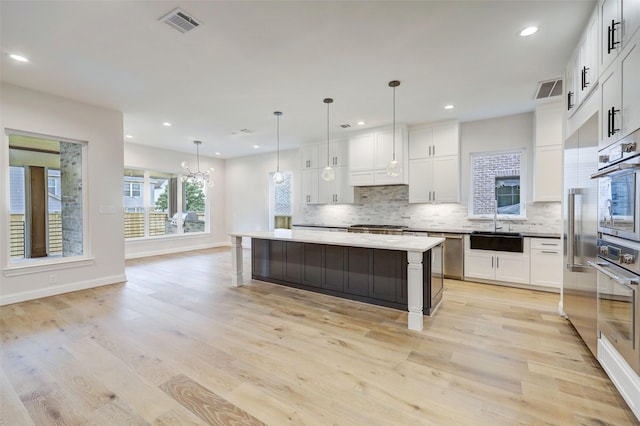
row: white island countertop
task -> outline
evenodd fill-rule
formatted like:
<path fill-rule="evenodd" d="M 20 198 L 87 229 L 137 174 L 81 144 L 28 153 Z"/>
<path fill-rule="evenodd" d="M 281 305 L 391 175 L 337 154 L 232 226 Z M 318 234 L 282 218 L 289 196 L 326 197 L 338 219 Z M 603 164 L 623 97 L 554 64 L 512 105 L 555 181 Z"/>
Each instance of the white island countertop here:
<path fill-rule="evenodd" d="M 443 243 L 446 239 L 434 237 L 355 233 L 343 232 L 313 231 L 277 229 L 273 231 L 259 231 L 237 232 L 230 233 L 230 237 L 246 237 L 260 239 L 302 242 L 331 245 L 358 247 L 391 250 L 420 252 L 424 252 Z"/>

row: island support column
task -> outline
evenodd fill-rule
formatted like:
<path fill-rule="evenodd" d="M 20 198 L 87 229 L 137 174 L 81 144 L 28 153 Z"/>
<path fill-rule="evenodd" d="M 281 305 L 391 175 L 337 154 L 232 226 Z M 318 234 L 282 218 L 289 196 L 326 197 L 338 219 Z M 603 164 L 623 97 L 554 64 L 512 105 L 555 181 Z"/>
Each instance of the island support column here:
<path fill-rule="evenodd" d="M 416 331 L 423 331 L 423 266 L 422 262 L 423 256 L 423 252 L 407 251 L 407 257 L 408 261 L 407 272 L 408 316 L 408 329 Z"/>
<path fill-rule="evenodd" d="M 242 236 L 231 236 L 232 254 L 232 286 L 236 287 L 243 283 L 243 257 L 242 240 Z"/>

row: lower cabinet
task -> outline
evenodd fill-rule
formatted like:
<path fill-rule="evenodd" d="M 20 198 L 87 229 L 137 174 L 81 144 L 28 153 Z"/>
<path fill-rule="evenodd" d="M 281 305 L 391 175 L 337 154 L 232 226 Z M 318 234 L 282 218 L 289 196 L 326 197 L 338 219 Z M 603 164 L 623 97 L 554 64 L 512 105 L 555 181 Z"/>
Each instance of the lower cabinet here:
<path fill-rule="evenodd" d="M 407 309 L 407 254 L 403 251 L 364 248 L 285 241 L 252 239 L 252 278 L 257 279 L 385 306 L 401 309 Z M 430 315 L 442 297 L 443 282 L 442 271 L 442 250 L 441 246 L 425 253 L 423 259 L 424 300 L 423 304 L 425 313 Z"/>
<path fill-rule="evenodd" d="M 531 284 L 539 286 L 552 287 L 557 289 L 561 288 L 563 275 L 562 264 L 563 253 L 560 239 L 553 239 L 531 238 Z"/>
<path fill-rule="evenodd" d="M 473 278 L 491 281 L 500 281 L 521 284 L 530 284 L 530 269 L 529 246 L 525 238 L 524 253 L 516 253 L 486 250 L 479 250 L 465 249 L 465 267 L 464 274 L 465 278 Z M 466 247 L 471 247 L 467 240 Z"/>

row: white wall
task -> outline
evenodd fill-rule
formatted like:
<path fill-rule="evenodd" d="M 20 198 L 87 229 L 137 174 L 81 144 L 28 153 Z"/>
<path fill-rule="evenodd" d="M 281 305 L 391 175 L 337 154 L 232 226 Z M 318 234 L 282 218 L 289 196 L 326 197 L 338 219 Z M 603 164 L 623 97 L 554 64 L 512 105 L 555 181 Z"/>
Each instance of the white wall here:
<path fill-rule="evenodd" d="M 225 172 L 226 182 L 226 204 L 225 208 L 228 231 L 243 231 L 268 230 L 270 222 L 269 213 L 269 196 L 270 172 L 274 172 L 276 168 L 276 153 L 265 154 L 231 159 L 226 160 Z M 300 189 L 296 185 L 300 180 L 298 150 L 280 151 L 280 170 L 293 172 L 293 214 L 295 217 L 299 207 L 299 195 Z"/>
<path fill-rule="evenodd" d="M 200 169 L 204 171 L 211 167 L 215 168 L 213 188 L 207 188 L 207 196 L 209 211 L 210 232 L 196 235 L 187 234 L 142 240 L 126 240 L 125 245 L 125 258 L 131 258 L 213 247 L 228 244 L 228 233 L 225 220 L 225 165 L 224 160 L 200 155 Z M 193 146 L 193 154 L 160 149 L 144 145 L 129 143 L 124 143 L 124 167 L 171 173 L 183 173 L 180 163 L 185 161 L 192 166 L 196 164 L 195 146 Z"/>
<path fill-rule="evenodd" d="M 0 124 L 2 128 L 0 151 L 0 242 L 0 305 L 118 282 L 125 281 L 122 202 L 123 136 L 123 117 L 122 113 L 3 83 L 0 88 L 0 103 L 1 109 Z M 88 234 L 84 236 L 88 244 L 87 259 L 81 262 L 57 263 L 44 259 L 26 264 L 10 263 L 7 240 L 9 219 L 8 176 L 8 142 L 7 129 L 29 132 L 87 142 L 87 165 L 86 188 L 88 211 Z"/>
<path fill-rule="evenodd" d="M 461 203 L 468 204 L 470 180 L 470 154 L 476 152 L 495 151 L 526 147 L 526 165 L 527 171 L 526 198 L 528 202 L 532 200 L 533 188 L 534 132 L 534 116 L 533 112 L 519 114 L 483 120 L 460 123 L 461 157 Z"/>

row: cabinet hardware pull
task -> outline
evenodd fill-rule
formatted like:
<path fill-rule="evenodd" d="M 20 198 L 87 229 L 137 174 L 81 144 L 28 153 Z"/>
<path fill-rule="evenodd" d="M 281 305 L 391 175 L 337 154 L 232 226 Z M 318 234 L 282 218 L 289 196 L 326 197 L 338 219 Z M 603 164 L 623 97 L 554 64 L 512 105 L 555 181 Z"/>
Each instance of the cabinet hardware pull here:
<path fill-rule="evenodd" d="M 493 268 L 494 266 L 494 258 L 492 255 L 491 267 Z"/>
<path fill-rule="evenodd" d="M 433 191 L 433 201 L 436 201 L 436 193 L 437 192 Z"/>
<path fill-rule="evenodd" d="M 620 44 L 620 41 L 615 41 L 615 27 L 621 23 L 619 22 L 615 22 L 615 20 L 612 20 L 610 26 L 608 26 L 608 40 L 607 53 L 610 54 L 612 50 L 616 49 L 616 45 Z"/>
<path fill-rule="evenodd" d="M 611 108 L 608 112 L 608 137 L 610 137 L 616 134 L 620 129 L 615 128 L 615 115 L 620 111 L 619 109 L 615 109 L 615 107 L 611 107 Z"/>
<path fill-rule="evenodd" d="M 585 66 L 584 65 L 581 71 L 581 88 L 582 90 L 586 89 L 589 84 L 589 82 L 587 82 L 587 76 L 586 78 L 587 72 L 588 70 L 589 72 L 589 68 Z"/>
<path fill-rule="evenodd" d="M 548 254 L 557 254 L 560 252 L 556 251 L 548 251 L 542 250 L 541 253 Z"/>
<path fill-rule="evenodd" d="M 572 91 L 568 91 L 567 96 L 567 110 L 571 110 L 574 106 L 572 103 L 572 99 L 573 93 Z"/>
<path fill-rule="evenodd" d="M 432 154 L 431 155 L 432 146 L 429 146 L 429 154 L 427 155 L 431 156 Z"/>
<path fill-rule="evenodd" d="M 583 67 L 581 71 L 581 90 L 584 90 L 585 88 L 585 67 Z"/>
<path fill-rule="evenodd" d="M 496 257 L 496 268 L 499 268 L 499 257 Z"/>

